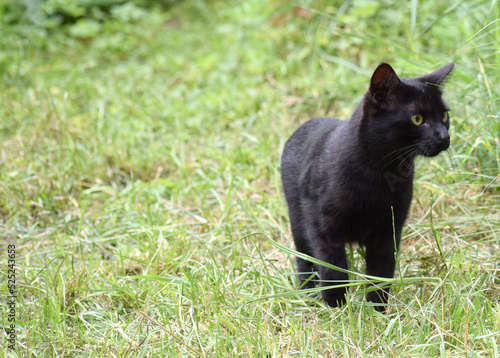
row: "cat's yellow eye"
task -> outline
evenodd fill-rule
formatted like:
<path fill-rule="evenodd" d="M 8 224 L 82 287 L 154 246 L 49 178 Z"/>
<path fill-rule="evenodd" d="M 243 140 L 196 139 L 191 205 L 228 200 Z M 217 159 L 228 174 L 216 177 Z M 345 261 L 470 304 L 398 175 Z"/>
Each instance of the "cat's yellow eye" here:
<path fill-rule="evenodd" d="M 442 122 L 445 123 L 447 122 L 449 118 L 449 114 L 448 112 L 444 112 L 443 119 L 442 117 Z"/>
<path fill-rule="evenodd" d="M 422 124 L 423 120 L 423 116 L 420 114 L 414 114 L 416 115 L 412 115 L 411 118 L 412 122 L 416 125 L 417 125 L 417 126 Z"/>

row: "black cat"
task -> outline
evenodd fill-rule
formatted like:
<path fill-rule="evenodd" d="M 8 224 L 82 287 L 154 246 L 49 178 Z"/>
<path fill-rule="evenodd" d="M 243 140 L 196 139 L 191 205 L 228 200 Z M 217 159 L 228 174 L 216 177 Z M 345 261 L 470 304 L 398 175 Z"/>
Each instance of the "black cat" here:
<path fill-rule="evenodd" d="M 453 62 L 429 74 L 409 79 L 399 78 L 390 65 L 382 62 L 372 76 L 369 89 L 348 121 L 331 118 L 315 118 L 302 125 L 286 143 L 281 161 L 281 171 L 283 187 L 288 206 L 292 233 L 297 250 L 338 267 L 348 269 L 344 243 L 355 241 L 366 248 L 367 275 L 392 278 L 395 270 L 395 254 L 399 246 L 403 226 L 408 214 L 412 198 L 413 184 L 414 160 L 417 155 L 432 157 L 447 149 L 450 144 L 448 107 L 442 98 L 441 86 L 454 66 Z M 329 286 L 348 282 L 348 274 L 321 266 L 317 267 L 309 261 L 297 258 L 300 283 L 302 288 L 313 288 L 317 282 L 310 275 L 319 270 L 320 286 Z M 322 290 L 323 299 L 332 307 L 345 303 L 346 287 Z M 368 292 L 367 299 L 375 304 L 379 311 L 385 311 L 389 288 Z"/>

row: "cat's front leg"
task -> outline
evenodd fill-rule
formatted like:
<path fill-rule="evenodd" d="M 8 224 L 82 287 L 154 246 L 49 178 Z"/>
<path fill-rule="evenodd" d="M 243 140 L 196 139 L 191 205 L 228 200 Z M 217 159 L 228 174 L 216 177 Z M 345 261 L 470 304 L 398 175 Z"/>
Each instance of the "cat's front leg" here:
<path fill-rule="evenodd" d="M 308 289 L 316 287 L 316 274 L 314 271 L 314 264 L 298 257 L 296 259 L 298 271 L 300 287 L 302 289 Z"/>
<path fill-rule="evenodd" d="M 366 256 L 367 274 L 373 276 L 388 278 L 392 278 L 394 275 L 396 254 L 399 244 L 399 240 L 395 243 L 392 237 L 382 242 L 377 242 L 377 244 L 367 245 L 366 250 Z M 367 300 L 371 302 L 380 305 L 375 306 L 375 309 L 381 312 L 385 312 L 387 302 L 389 293 L 389 287 L 385 287 L 375 291 L 368 292 L 367 296 Z M 373 282 L 374 285 L 377 285 L 377 282 Z"/>
<path fill-rule="evenodd" d="M 319 244 L 315 251 L 315 257 L 320 260 L 344 269 L 348 269 L 347 259 L 344 244 L 340 241 L 331 242 L 331 240 L 318 240 Z M 320 265 L 318 268 L 320 279 L 320 286 L 323 287 L 346 284 L 348 281 L 348 274 Z M 347 286 L 337 288 L 325 289 L 321 291 L 322 297 L 329 306 L 336 307 L 343 305 L 346 301 Z"/>

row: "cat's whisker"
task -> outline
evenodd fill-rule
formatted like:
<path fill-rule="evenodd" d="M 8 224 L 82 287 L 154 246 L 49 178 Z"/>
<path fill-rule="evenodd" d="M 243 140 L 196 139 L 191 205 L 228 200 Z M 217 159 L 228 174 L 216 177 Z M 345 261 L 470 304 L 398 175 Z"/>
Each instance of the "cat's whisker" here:
<path fill-rule="evenodd" d="M 446 151 L 447 156 L 445 157 L 449 159 L 448 160 L 450 164 L 450 166 L 453 170 L 457 170 L 458 166 L 458 164 L 455 159 L 455 155 L 456 157 L 458 154 L 451 144 L 450 146 Z"/>
<path fill-rule="evenodd" d="M 389 166 L 398 160 L 402 160 L 398 165 L 394 171 L 395 173 L 399 171 L 400 166 L 406 162 L 412 155 L 414 153 L 418 154 L 419 144 L 414 144 L 409 146 L 408 146 L 394 151 L 385 156 L 382 161 L 387 158 L 394 156 L 394 158 L 389 161 L 385 166 L 381 168 L 377 174 L 381 174 L 381 173 L 386 171 Z"/>
<path fill-rule="evenodd" d="M 407 147 L 403 148 L 402 148 L 395 150 L 391 151 L 391 152 L 383 157 L 380 161 L 380 162 L 385 163 L 387 159 L 390 159 L 384 166 L 380 168 L 380 171 L 376 174 L 379 174 L 386 170 L 388 166 L 398 159 L 400 157 L 401 153 L 406 153 L 407 149 Z"/>
<path fill-rule="evenodd" d="M 396 167 L 395 172 L 399 174 L 399 170 L 402 165 L 411 164 L 413 167 L 413 161 L 412 159 L 417 155 L 418 155 L 419 150 L 418 149 L 420 148 L 416 148 L 409 151 L 407 155 L 402 159 L 400 164 Z M 403 173 L 403 176 L 406 172 L 406 175 L 410 174 L 406 171 L 409 169 L 405 169 L 405 173 Z"/>
<path fill-rule="evenodd" d="M 402 152 L 404 152 L 409 149 L 415 146 L 418 146 L 418 144 L 412 144 L 412 145 L 397 149 L 398 150 L 393 150 L 389 151 L 389 153 L 383 157 L 382 157 L 380 161 L 383 162 L 388 158 L 395 156 L 397 156 L 392 160 L 397 159 L 398 154 L 399 154 Z M 390 164 L 392 161 L 388 163 Z"/>

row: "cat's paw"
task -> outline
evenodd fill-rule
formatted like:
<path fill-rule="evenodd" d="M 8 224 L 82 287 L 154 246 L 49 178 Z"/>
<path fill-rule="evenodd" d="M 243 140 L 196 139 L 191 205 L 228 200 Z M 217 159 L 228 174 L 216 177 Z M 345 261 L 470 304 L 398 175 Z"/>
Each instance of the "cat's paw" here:
<path fill-rule="evenodd" d="M 318 275 L 314 272 L 310 273 L 306 273 L 302 272 L 303 273 L 299 273 L 299 281 L 300 283 L 299 288 L 302 289 L 306 289 L 315 288 L 317 285 L 318 279 Z"/>
<path fill-rule="evenodd" d="M 374 306 L 374 307 L 378 312 L 385 313 L 387 306 L 388 296 L 388 292 L 385 290 L 378 290 L 376 291 L 372 291 L 367 294 L 367 300 L 375 305 Z"/>
<path fill-rule="evenodd" d="M 324 300 L 329 306 L 334 307 L 338 307 L 343 305 L 347 302 L 346 301 L 347 288 L 338 288 L 334 289 L 329 289 L 321 291 L 322 296 Z"/>
<path fill-rule="evenodd" d="M 305 280 L 301 281 L 299 288 L 302 289 L 308 289 L 315 288 L 316 286 L 316 280 L 312 279 L 308 280 Z"/>

